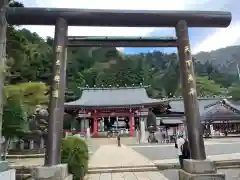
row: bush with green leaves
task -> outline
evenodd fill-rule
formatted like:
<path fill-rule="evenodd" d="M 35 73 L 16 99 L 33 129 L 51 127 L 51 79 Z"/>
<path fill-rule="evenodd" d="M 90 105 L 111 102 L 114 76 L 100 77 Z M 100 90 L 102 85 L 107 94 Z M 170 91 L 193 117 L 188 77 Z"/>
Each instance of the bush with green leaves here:
<path fill-rule="evenodd" d="M 74 180 L 78 180 L 84 177 L 87 172 L 88 168 L 88 162 L 89 158 L 88 151 L 88 147 L 85 141 L 82 139 L 78 137 L 73 136 L 69 136 L 69 137 L 63 139 L 62 143 L 61 154 L 61 159 L 62 163 L 68 164 L 68 168 L 70 173 L 73 174 L 73 178 Z"/>

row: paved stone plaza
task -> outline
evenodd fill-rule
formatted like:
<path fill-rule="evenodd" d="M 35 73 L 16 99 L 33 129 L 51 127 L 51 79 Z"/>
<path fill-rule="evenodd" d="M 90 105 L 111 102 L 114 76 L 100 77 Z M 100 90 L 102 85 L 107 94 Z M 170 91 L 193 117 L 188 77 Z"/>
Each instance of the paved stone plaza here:
<path fill-rule="evenodd" d="M 92 157 L 91 157 L 89 165 L 89 169 L 97 169 L 106 170 L 106 169 L 110 170 L 114 168 L 114 167 L 120 169 L 125 167 L 127 170 L 132 169 L 129 167 L 137 167 L 141 166 L 143 172 L 132 172 L 110 173 L 104 173 L 90 174 L 85 178 L 88 180 L 142 180 L 140 179 L 149 180 L 167 180 L 167 178 L 159 172 L 148 172 L 144 171 L 145 168 L 154 167 L 154 163 L 145 157 L 141 155 L 135 151 L 133 149 L 123 145 L 120 148 L 116 145 L 105 145 L 100 147 Z"/>
<path fill-rule="evenodd" d="M 154 163 L 152 162 L 147 158 L 138 153 L 131 148 L 128 147 L 123 145 L 119 147 L 115 144 L 113 145 L 104 145 L 100 147 L 90 159 L 89 166 L 89 168 L 103 168 L 122 167 L 129 167 L 146 166 L 144 167 L 150 166 L 154 166 Z"/>
<path fill-rule="evenodd" d="M 232 153 L 230 154 L 225 154 L 213 155 L 209 155 L 208 154 L 207 159 L 214 161 L 219 161 L 234 160 L 240 160 L 240 153 Z M 151 161 L 158 165 L 171 164 L 178 164 L 178 162 L 179 162 L 177 158 L 173 158 L 175 159 L 169 159 L 157 160 Z"/>
<path fill-rule="evenodd" d="M 101 169 L 104 173 L 98 172 L 100 173 L 90 174 L 84 178 L 90 180 L 132 180 L 157 180 L 161 179 L 168 180 L 178 180 L 178 170 L 153 171 L 149 171 L 144 167 L 153 167 L 157 163 L 163 164 L 166 163 L 178 163 L 178 160 L 176 158 L 176 151 L 173 144 L 157 145 L 148 144 L 140 145 L 139 144 L 126 146 L 117 147 L 117 145 L 112 143 L 109 145 L 105 145 L 101 146 L 91 158 L 89 164 L 90 172 L 93 169 Z M 240 159 L 240 155 L 239 151 L 240 147 L 240 139 L 236 138 L 232 139 L 224 139 L 206 140 L 205 142 L 208 158 L 214 160 L 223 160 Z M 239 178 L 240 169 L 224 169 L 218 171 L 226 173 L 226 180 L 235 180 Z M 136 172 L 128 168 L 126 168 L 131 166 L 132 167 L 137 167 L 141 166 L 143 172 Z M 126 170 L 129 172 L 119 172 L 115 173 L 111 172 L 114 167 L 118 169 Z"/>
<path fill-rule="evenodd" d="M 173 144 L 162 144 L 160 145 L 148 144 L 123 145 L 119 148 L 116 143 L 116 139 L 110 139 L 108 144 L 107 139 L 98 141 L 99 144 L 94 144 L 97 139 L 93 139 L 89 145 L 90 152 L 94 152 L 90 158 L 89 167 L 89 173 L 93 173 L 87 175 L 84 179 L 91 180 L 153 180 L 178 180 L 178 174 L 177 170 L 170 170 L 160 171 L 156 168 L 155 164 L 175 164 L 179 162 L 176 156 L 176 151 Z M 240 138 L 234 138 L 232 139 L 218 139 L 206 140 L 205 143 L 206 148 L 208 157 L 210 159 L 219 161 L 223 160 L 240 159 Z M 10 164 L 18 165 L 36 165 L 43 164 L 43 159 L 37 158 L 32 158 L 30 159 L 11 159 L 8 161 L 15 161 Z M 224 169 L 218 171 L 226 173 L 227 180 L 237 180 L 239 177 L 240 169 Z M 132 142 L 129 143 L 129 139 L 126 140 L 129 144 L 132 144 Z M 104 141 L 105 142 L 101 145 L 100 141 Z"/>
<path fill-rule="evenodd" d="M 136 151 L 149 159 L 153 161 L 160 160 L 171 159 L 175 159 L 176 157 L 176 149 L 174 148 L 174 144 L 162 145 L 153 145 L 148 144 L 144 145 L 139 145 L 129 146 L 131 147 Z M 240 153 L 239 148 L 240 150 L 240 139 L 238 138 L 234 138 L 232 139 L 220 139 L 210 140 L 206 140 L 205 143 L 206 154 L 212 156 L 212 155 L 231 154 L 236 153 Z"/>

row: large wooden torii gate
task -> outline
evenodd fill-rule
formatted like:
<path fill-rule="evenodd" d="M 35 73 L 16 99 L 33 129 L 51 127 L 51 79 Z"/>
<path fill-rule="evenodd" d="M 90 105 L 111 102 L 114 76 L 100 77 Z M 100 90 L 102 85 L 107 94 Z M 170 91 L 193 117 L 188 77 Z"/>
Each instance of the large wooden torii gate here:
<path fill-rule="evenodd" d="M 7 0 L 1 0 L 0 5 L 1 12 L 0 25 L 0 37 L 1 67 L 3 67 L 5 61 L 6 43 L 6 30 L 7 24 L 16 25 L 55 25 L 55 42 L 54 46 L 55 52 L 55 57 L 53 60 L 53 75 L 50 99 L 49 112 L 48 139 L 45 165 L 55 165 L 60 163 L 60 144 L 62 133 L 64 106 L 65 79 L 66 75 L 66 54 L 68 42 L 67 36 L 68 26 L 104 26 L 127 27 L 175 27 L 177 37 L 174 45 L 178 48 L 181 73 L 185 111 L 187 122 L 188 135 L 192 158 L 201 160 L 206 158 L 202 135 L 200 129 L 199 112 L 196 91 L 196 86 L 193 69 L 192 59 L 188 34 L 188 27 L 228 27 L 231 21 L 231 12 L 192 11 L 142 11 L 120 10 L 102 10 L 80 9 L 67 9 L 45 8 L 13 8 L 7 7 Z M 0 79 L 0 103 L 2 107 L 3 101 L 3 72 L 1 72 Z M 139 40 L 138 45 L 142 44 L 142 46 L 149 46 L 146 42 Z M 158 40 L 155 45 L 161 45 Z M 2 117 L 2 108 L 0 113 Z M 119 44 L 115 41 L 115 45 Z"/>

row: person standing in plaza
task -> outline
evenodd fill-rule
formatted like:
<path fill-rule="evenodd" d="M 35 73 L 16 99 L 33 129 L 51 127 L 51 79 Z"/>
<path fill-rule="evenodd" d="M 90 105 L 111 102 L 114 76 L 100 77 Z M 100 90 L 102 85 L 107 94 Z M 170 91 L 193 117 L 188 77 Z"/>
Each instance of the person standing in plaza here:
<path fill-rule="evenodd" d="M 177 149 L 177 153 L 179 160 L 180 166 L 182 169 L 183 165 L 183 160 L 184 158 L 182 150 L 183 150 L 183 146 L 185 142 L 185 139 L 183 138 L 183 134 L 179 134 L 177 137 L 177 139 L 175 141 L 175 148 Z"/>
<path fill-rule="evenodd" d="M 183 139 L 185 140 L 184 144 L 183 144 L 181 149 L 182 151 L 183 160 L 184 159 L 190 159 L 191 155 L 188 141 L 187 139 Z"/>

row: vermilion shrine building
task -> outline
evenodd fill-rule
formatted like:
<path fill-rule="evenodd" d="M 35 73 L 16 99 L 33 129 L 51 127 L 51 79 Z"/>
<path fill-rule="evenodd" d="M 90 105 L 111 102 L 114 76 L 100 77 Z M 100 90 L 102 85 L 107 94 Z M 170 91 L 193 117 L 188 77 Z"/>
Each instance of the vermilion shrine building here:
<path fill-rule="evenodd" d="M 183 98 L 155 99 L 148 97 L 145 87 L 115 87 L 111 88 L 84 88 L 80 99 L 72 102 L 65 103 L 65 112 L 71 115 L 77 125 L 69 126 L 68 130 L 75 128 L 78 132 L 83 133 L 88 126 L 93 136 L 106 136 L 106 132 L 111 128 L 128 129 L 127 135 L 133 136 L 135 131 L 136 126 L 139 119 L 142 119 L 146 121 L 149 110 L 151 109 L 153 113 L 157 116 L 157 126 L 165 127 L 168 132 L 172 130 L 176 131 L 179 127 L 181 129 L 185 119 Z M 239 107 L 230 103 L 222 97 L 199 97 L 198 100 L 202 124 L 209 123 L 213 124 L 213 129 L 223 131 L 223 129 L 228 129 L 228 132 L 240 132 L 240 112 Z"/>
<path fill-rule="evenodd" d="M 96 137 L 99 133 L 99 129 L 101 128 L 101 124 L 106 127 L 106 123 L 115 121 L 111 119 L 125 120 L 129 130 L 129 135 L 132 136 L 135 128 L 135 117 L 142 116 L 147 116 L 149 108 L 158 107 L 164 107 L 166 101 L 161 99 L 153 99 L 148 96 L 145 87 L 114 87 L 112 88 L 84 88 L 82 92 L 82 96 L 78 100 L 70 102 L 65 103 L 65 112 L 72 115 L 76 119 L 80 119 L 80 126 L 85 127 L 89 125 L 91 133 Z M 120 126 L 119 122 L 117 124 L 112 123 L 112 125 Z M 86 128 L 80 128 L 80 131 L 84 131 Z"/>

